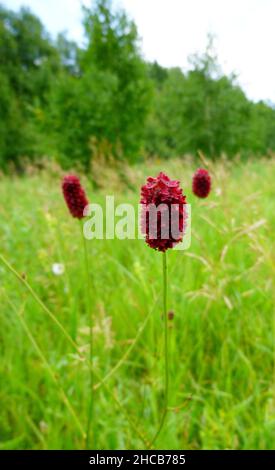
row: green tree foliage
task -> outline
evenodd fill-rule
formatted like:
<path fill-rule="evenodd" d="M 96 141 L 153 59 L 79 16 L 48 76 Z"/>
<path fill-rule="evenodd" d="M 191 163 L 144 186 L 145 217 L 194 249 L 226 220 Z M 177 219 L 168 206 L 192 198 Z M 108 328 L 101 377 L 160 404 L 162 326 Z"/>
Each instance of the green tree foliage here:
<path fill-rule="evenodd" d="M 150 84 L 145 63 L 141 58 L 138 48 L 138 35 L 134 23 L 128 20 L 124 12 L 112 12 L 110 3 L 106 0 L 99 0 L 93 10 L 84 8 L 84 22 L 87 44 L 85 48 L 79 52 L 79 75 L 73 78 L 63 74 L 54 90 L 51 99 L 51 109 L 58 145 L 61 155 L 71 157 L 88 165 L 91 157 L 91 139 L 96 138 L 99 143 L 105 140 L 111 144 L 114 155 L 118 156 L 122 154 L 129 159 L 135 158 L 142 147 L 146 116 L 150 105 Z"/>
<path fill-rule="evenodd" d="M 0 165 L 3 169 L 11 161 L 20 166 L 21 156 L 36 157 L 46 154 L 57 158 L 66 167 L 78 164 L 88 168 L 96 146 L 106 149 L 116 158 L 124 157 L 132 161 L 146 153 L 163 157 L 203 151 L 209 156 L 217 157 L 224 151 L 230 156 L 240 153 L 245 155 L 266 153 L 275 149 L 275 109 L 271 103 L 255 103 L 250 101 L 240 87 L 235 76 L 225 76 L 219 66 L 210 37 L 205 54 L 191 56 L 189 70 L 184 72 L 179 68 L 166 69 L 157 63 L 146 63 L 140 54 L 138 33 L 135 25 L 122 10 L 113 10 L 111 0 L 97 0 L 91 8 L 83 8 L 83 22 L 86 40 L 82 48 L 60 34 L 53 42 L 40 21 L 27 8 L 14 12 L 0 6 Z"/>
<path fill-rule="evenodd" d="M 53 75 L 59 67 L 59 57 L 56 49 L 51 43 L 41 23 L 28 9 L 22 8 L 19 12 L 15 13 L 0 6 L 0 84 L 1 88 L 0 101 L 0 160 L 3 166 L 10 160 L 17 161 L 21 155 L 32 155 L 34 151 L 34 143 L 37 137 L 33 132 L 32 119 L 33 115 L 32 108 L 35 102 L 45 104 Z"/>
<path fill-rule="evenodd" d="M 90 68 L 90 70 L 85 72 L 81 77 L 69 76 L 64 74 L 59 77 L 57 85 L 53 90 L 50 99 L 50 108 L 45 123 L 47 128 L 52 121 L 52 138 L 54 142 L 54 147 L 57 149 L 60 162 L 66 167 L 71 166 L 72 162 L 78 162 L 87 168 L 91 157 L 91 143 L 94 136 L 100 141 L 102 138 L 111 139 L 115 122 L 117 116 L 113 104 L 113 97 L 117 92 L 117 83 L 116 79 L 113 75 L 101 72 L 94 68 Z"/>
<path fill-rule="evenodd" d="M 164 156 L 184 154 L 189 152 L 193 154 L 200 150 L 213 157 L 218 157 L 223 151 L 232 156 L 239 152 L 244 154 L 255 153 L 263 153 L 274 148 L 275 109 L 262 102 L 256 104 L 248 100 L 244 93 L 238 85 L 235 76 L 224 76 L 218 65 L 217 59 L 213 50 L 212 38 L 204 55 L 195 55 L 190 59 L 191 69 L 185 74 L 178 68 L 167 70 L 167 74 L 156 72 L 156 66 L 151 67 L 151 75 L 155 83 L 154 105 L 147 125 L 147 149 L 150 154 L 156 153 Z"/>

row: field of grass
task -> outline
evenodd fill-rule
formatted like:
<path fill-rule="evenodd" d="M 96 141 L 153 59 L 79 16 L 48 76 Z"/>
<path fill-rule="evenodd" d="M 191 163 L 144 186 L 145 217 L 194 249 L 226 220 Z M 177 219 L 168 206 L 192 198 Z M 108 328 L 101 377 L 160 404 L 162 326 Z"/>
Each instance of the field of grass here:
<path fill-rule="evenodd" d="M 154 175 L 162 169 L 170 176 L 180 179 L 188 200 L 192 205 L 192 243 L 189 251 L 168 251 L 169 284 L 168 307 L 176 316 L 169 321 L 170 337 L 170 385 L 169 408 L 166 423 L 154 446 L 160 449 L 275 449 L 275 325 L 274 296 L 275 253 L 274 246 L 275 218 L 275 159 L 264 159 L 256 161 L 213 164 L 214 177 L 213 191 L 206 201 L 197 200 L 191 193 L 191 176 L 196 166 L 191 160 L 150 163 L 119 171 L 119 176 L 112 169 L 101 174 L 102 187 L 95 189 L 87 177 L 81 177 L 91 201 L 105 204 L 105 194 L 115 195 L 116 203 L 125 202 L 138 203 L 140 185 L 147 175 Z M 53 167 L 41 173 L 33 172 L 23 177 L 0 177 L 1 254 L 21 276 L 21 282 L 0 259 L 0 449 L 84 449 L 90 392 L 89 347 L 89 321 L 86 305 L 87 290 L 80 224 L 69 216 L 60 189 L 60 172 Z M 157 429 L 163 405 L 164 375 L 163 362 L 162 255 L 152 250 L 141 240 L 94 240 L 89 242 L 92 310 L 95 320 L 94 333 L 95 339 L 93 363 L 96 375 L 95 407 L 92 428 L 93 446 L 99 449 L 146 448 Z M 49 314 L 53 315 L 79 347 L 77 351 Z M 65 273 L 57 277 L 52 270 L 53 263 L 64 263 Z M 39 304 L 27 288 L 31 285 L 43 305 Z"/>

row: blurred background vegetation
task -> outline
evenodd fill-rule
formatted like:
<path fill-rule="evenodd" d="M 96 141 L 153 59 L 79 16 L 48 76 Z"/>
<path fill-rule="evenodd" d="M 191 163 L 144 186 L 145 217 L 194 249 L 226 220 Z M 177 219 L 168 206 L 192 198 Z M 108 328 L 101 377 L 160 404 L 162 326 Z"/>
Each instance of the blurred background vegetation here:
<path fill-rule="evenodd" d="M 42 164 L 45 155 L 58 161 L 63 168 L 79 166 L 86 170 L 90 168 L 92 158 L 101 153 L 107 158 L 137 162 L 148 156 L 159 156 L 164 158 L 202 151 L 209 157 L 218 157 L 224 152 L 230 157 L 239 153 L 245 156 L 267 154 L 275 149 L 275 107 L 270 103 L 250 101 L 238 84 L 236 75 L 225 76 L 219 66 L 213 45 L 213 38 L 209 36 L 205 54 L 191 56 L 189 70 L 184 72 L 179 68 L 166 69 L 157 63 L 146 63 L 141 54 L 137 28 L 122 10 L 114 10 L 110 0 L 98 0 L 91 9 L 83 8 L 83 23 L 86 39 L 84 47 L 80 47 L 61 33 L 55 40 L 50 37 L 40 20 L 24 7 L 18 12 L 11 11 L 0 5 L 0 166 L 4 171 L 12 167 L 22 171 L 26 158 Z"/>

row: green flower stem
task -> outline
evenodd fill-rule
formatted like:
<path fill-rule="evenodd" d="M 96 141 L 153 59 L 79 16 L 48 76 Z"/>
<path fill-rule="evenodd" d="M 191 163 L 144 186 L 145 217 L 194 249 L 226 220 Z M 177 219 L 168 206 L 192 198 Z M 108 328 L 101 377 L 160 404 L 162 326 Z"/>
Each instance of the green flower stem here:
<path fill-rule="evenodd" d="M 164 404 L 163 411 L 158 429 L 156 433 L 149 446 L 149 450 L 153 447 L 161 432 L 163 428 L 165 422 L 168 409 L 169 393 L 169 347 L 168 326 L 167 303 L 167 264 L 166 251 L 163 254 L 163 305 L 164 327 L 164 369 L 165 381 L 164 400 Z"/>
<path fill-rule="evenodd" d="M 94 344 L 93 331 L 94 321 L 92 312 L 91 293 L 92 286 L 91 285 L 91 278 L 89 262 L 89 255 L 88 250 L 87 241 L 84 234 L 84 218 L 81 224 L 81 233 L 83 244 L 84 260 L 86 279 L 86 292 L 87 312 L 89 320 L 89 324 L 90 346 L 89 351 L 91 368 L 90 369 L 90 397 L 88 409 L 87 429 L 86 436 L 86 449 L 90 448 L 90 436 L 91 424 L 94 418 L 94 406 L 95 398 L 94 381 L 95 383 L 94 377 L 93 364 Z M 96 446 L 95 431 L 93 434 L 93 441 L 94 447 Z M 95 430 L 95 422 L 93 427 Z"/>

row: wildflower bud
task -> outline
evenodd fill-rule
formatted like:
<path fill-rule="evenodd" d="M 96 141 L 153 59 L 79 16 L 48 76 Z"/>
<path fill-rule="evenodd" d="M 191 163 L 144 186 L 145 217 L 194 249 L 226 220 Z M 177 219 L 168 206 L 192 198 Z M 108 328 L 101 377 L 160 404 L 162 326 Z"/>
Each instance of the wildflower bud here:
<path fill-rule="evenodd" d="M 206 198 L 209 194 L 211 190 L 211 179 L 210 175 L 206 169 L 199 168 L 195 173 L 193 177 L 193 182 L 192 186 L 193 192 L 197 197 L 202 198 Z"/>
<path fill-rule="evenodd" d="M 171 321 L 174 319 L 175 315 L 173 311 L 169 311 L 168 314 L 168 320 Z"/>
<path fill-rule="evenodd" d="M 64 197 L 69 210 L 71 214 L 74 218 L 82 219 L 84 216 L 84 209 L 89 203 L 84 190 L 81 185 L 80 181 L 78 177 L 74 175 L 68 175 L 63 178 L 62 187 Z"/>
<path fill-rule="evenodd" d="M 142 207 L 141 216 L 141 230 L 145 237 L 146 243 L 152 248 L 159 251 L 164 252 L 168 249 L 173 247 L 182 240 L 185 228 L 187 216 L 186 203 L 186 198 L 183 194 L 178 181 L 171 180 L 168 176 L 161 172 L 156 178 L 151 177 L 147 178 L 147 184 L 141 187 L 141 202 Z"/>

